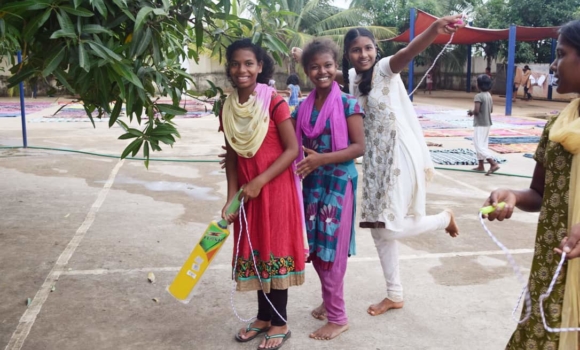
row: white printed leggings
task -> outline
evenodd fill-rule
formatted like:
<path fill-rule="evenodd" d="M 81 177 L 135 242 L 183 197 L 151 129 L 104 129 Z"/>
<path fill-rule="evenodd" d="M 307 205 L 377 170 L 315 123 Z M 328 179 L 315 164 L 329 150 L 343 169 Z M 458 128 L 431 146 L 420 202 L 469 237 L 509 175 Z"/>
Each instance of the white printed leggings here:
<path fill-rule="evenodd" d="M 403 288 L 401 283 L 399 267 L 399 260 L 397 243 L 397 239 L 414 236 L 443 229 L 449 225 L 451 218 L 450 212 L 444 211 L 438 214 L 426 216 L 417 219 L 411 216 L 406 217 L 403 222 L 403 229 L 400 231 L 393 231 L 383 228 L 374 228 L 370 230 L 375 243 L 382 267 L 386 283 L 387 291 L 387 298 L 394 302 L 403 302 Z"/>

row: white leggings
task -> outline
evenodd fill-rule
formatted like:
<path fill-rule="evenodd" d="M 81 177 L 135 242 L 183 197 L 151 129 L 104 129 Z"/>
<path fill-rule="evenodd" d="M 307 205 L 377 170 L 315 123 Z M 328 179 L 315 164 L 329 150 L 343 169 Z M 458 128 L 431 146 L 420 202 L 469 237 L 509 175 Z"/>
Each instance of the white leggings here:
<path fill-rule="evenodd" d="M 400 277 L 397 239 L 413 236 L 446 228 L 449 224 L 452 216 L 446 210 L 438 214 L 426 216 L 417 219 L 411 216 L 406 217 L 403 222 L 403 229 L 399 232 L 393 231 L 383 228 L 370 229 L 380 259 L 386 282 L 387 290 L 387 298 L 394 302 L 403 302 L 403 290 Z"/>

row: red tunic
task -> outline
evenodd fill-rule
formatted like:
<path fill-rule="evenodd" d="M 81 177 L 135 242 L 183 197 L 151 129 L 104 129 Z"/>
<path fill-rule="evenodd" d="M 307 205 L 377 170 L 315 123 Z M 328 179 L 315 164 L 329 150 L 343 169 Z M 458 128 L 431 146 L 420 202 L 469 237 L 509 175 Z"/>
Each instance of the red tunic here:
<path fill-rule="evenodd" d="M 259 196 L 248 202 L 245 206 L 251 242 L 254 252 L 264 291 L 268 293 L 270 289 L 286 289 L 291 286 L 303 284 L 305 263 L 303 233 L 299 200 L 294 180 L 294 176 L 291 165 L 263 187 Z M 270 119 L 268 132 L 261 146 L 253 158 L 237 157 L 238 187 L 243 186 L 268 169 L 283 152 L 283 144 L 276 125 L 290 118 L 289 106 L 280 95 L 274 95 L 270 105 Z M 245 229 L 240 244 L 240 248 L 236 270 L 236 279 L 238 283 L 238 290 L 261 290 L 252 259 Z M 239 217 L 234 224 L 234 260 L 240 232 Z M 220 119 L 220 130 L 223 131 Z"/>

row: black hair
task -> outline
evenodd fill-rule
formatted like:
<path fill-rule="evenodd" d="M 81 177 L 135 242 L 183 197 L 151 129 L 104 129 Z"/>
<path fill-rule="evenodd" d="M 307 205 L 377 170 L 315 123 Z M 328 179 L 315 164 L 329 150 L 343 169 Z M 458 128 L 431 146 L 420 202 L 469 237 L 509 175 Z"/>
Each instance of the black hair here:
<path fill-rule="evenodd" d="M 482 74 L 477 77 L 477 83 L 478 89 L 484 92 L 487 92 L 491 90 L 492 86 L 492 81 L 490 77 L 486 74 Z"/>
<path fill-rule="evenodd" d="M 287 79 L 286 81 L 286 85 L 298 85 L 300 84 L 299 77 L 295 74 L 290 74 Z"/>
<path fill-rule="evenodd" d="M 486 67 L 485 69 L 486 71 L 490 71 L 491 73 L 491 67 Z"/>
<path fill-rule="evenodd" d="M 226 50 L 226 73 L 228 78 L 234 87 L 236 87 L 231 78 L 228 65 L 236 51 L 242 49 L 246 49 L 252 51 L 255 55 L 258 63 L 262 62 L 262 72 L 257 75 L 257 83 L 268 84 L 274 72 L 274 61 L 266 52 L 263 48 L 251 42 L 251 39 L 240 39 L 230 44 Z"/>
<path fill-rule="evenodd" d="M 562 26 L 559 30 L 560 37 L 563 42 L 568 45 L 574 48 L 580 56 L 580 20 L 574 20 L 569 22 Z"/>
<path fill-rule="evenodd" d="M 375 63 L 372 68 L 362 73 L 362 77 L 358 87 L 362 95 L 368 95 L 371 89 L 374 66 L 380 61 L 381 57 L 378 47 L 377 48 L 376 43 L 373 33 L 364 28 L 353 28 L 346 33 L 344 39 L 344 49 L 342 63 L 342 68 L 344 83 L 343 91 L 349 94 L 349 75 L 348 73 L 350 66 L 348 55 L 349 50 L 351 45 L 354 40 L 361 36 L 367 37 L 372 40 L 375 45 L 377 51 L 377 55 L 375 59 Z"/>
<path fill-rule="evenodd" d="M 338 60 L 338 47 L 332 40 L 328 39 L 321 38 L 317 38 L 308 43 L 304 49 L 302 55 L 301 59 L 301 63 L 306 73 L 308 70 L 308 66 L 313 57 L 319 54 L 328 53 L 332 55 L 333 59 L 337 64 Z"/>

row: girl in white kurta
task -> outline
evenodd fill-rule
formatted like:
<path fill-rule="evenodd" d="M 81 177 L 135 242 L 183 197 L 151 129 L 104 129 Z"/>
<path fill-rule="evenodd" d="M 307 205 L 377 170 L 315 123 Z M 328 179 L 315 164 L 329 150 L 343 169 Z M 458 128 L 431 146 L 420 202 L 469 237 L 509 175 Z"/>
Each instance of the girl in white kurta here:
<path fill-rule="evenodd" d="M 377 54 L 376 44 L 372 33 L 364 28 L 352 29 L 345 35 L 343 67 L 345 84 L 366 110 L 365 124 L 366 150 L 363 163 L 364 176 L 363 185 L 363 199 L 361 205 L 361 227 L 370 228 L 379 254 L 387 286 L 387 294 L 384 300 L 369 307 L 368 314 L 379 315 L 390 309 L 403 307 L 403 291 L 399 274 L 397 239 L 444 229 L 453 237 L 457 236 L 458 230 L 451 210 L 446 210 L 436 215 L 426 215 L 426 182 L 434 175 L 434 168 L 415 112 L 399 73 L 411 60 L 435 39 L 438 34 L 450 34 L 456 30 L 454 23 L 458 20 L 458 16 L 450 16 L 437 21 L 407 47 L 393 56 L 381 59 Z M 353 68 L 346 72 L 350 64 Z"/>

